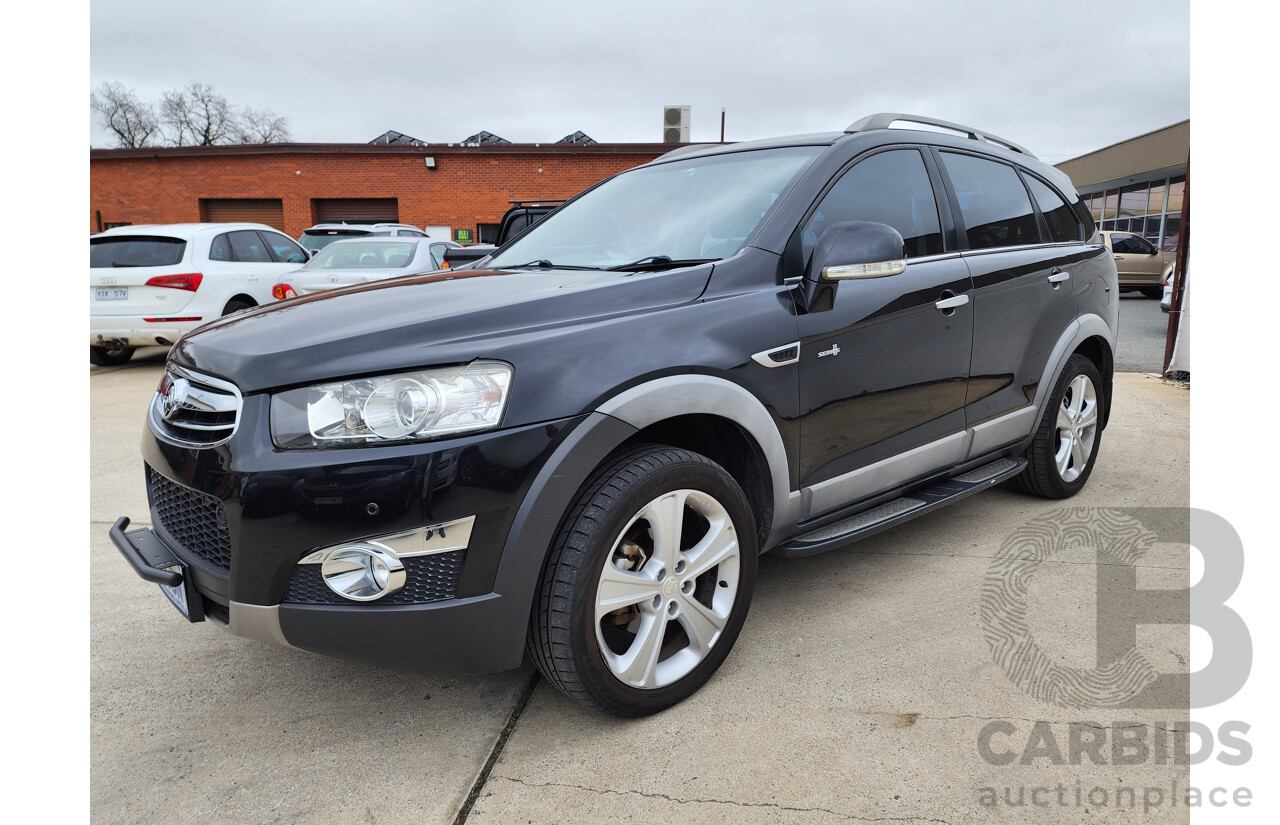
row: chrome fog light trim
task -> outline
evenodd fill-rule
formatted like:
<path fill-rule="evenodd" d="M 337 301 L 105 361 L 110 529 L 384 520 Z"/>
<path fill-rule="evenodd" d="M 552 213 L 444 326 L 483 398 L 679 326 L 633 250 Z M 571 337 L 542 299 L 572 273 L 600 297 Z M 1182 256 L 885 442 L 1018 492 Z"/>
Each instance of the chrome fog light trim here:
<path fill-rule="evenodd" d="M 402 563 L 390 548 L 374 542 L 343 545 L 327 551 L 321 563 L 321 577 L 331 590 L 346 599 L 361 602 L 374 601 L 403 588 L 407 576 Z"/>
<path fill-rule="evenodd" d="M 330 554 L 340 547 L 351 545 L 375 545 L 400 559 L 467 549 L 476 517 L 470 516 L 453 521 L 430 525 L 399 533 L 357 540 L 337 547 L 324 548 L 311 553 L 300 560 L 298 564 L 322 564 Z"/>

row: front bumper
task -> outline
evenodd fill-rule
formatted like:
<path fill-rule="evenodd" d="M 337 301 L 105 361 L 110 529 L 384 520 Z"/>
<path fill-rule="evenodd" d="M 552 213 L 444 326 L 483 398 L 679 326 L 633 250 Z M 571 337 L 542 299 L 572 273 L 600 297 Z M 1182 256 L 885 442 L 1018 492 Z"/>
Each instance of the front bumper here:
<path fill-rule="evenodd" d="M 152 530 L 128 543 L 123 527 L 112 536 L 137 573 L 154 582 L 160 569 L 136 545 L 159 546 L 183 568 L 198 613 L 238 634 L 342 658 L 405 670 L 432 672 L 488 672 L 519 666 L 529 610 L 525 588 L 495 583 L 522 504 L 547 484 L 539 479 L 556 450 L 587 416 L 421 444 L 281 452 L 270 441 L 267 396 L 244 397 L 239 426 L 230 441 L 212 448 L 182 447 L 157 438 L 148 428 L 143 439 Z M 340 599 L 320 583 L 317 566 L 298 563 L 317 550 L 349 542 L 417 530 L 470 517 L 475 519 L 466 548 L 433 557 L 416 584 L 412 568 L 403 592 L 419 595 L 358 603 Z M 541 561 L 549 542 L 527 547 Z"/>

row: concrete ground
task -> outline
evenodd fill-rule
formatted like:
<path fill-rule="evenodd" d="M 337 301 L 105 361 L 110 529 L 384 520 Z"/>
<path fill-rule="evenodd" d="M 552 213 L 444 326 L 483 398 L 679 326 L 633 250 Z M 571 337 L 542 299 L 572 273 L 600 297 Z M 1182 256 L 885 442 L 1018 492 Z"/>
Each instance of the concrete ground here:
<path fill-rule="evenodd" d="M 643 720 L 622 720 L 583 710 L 525 668 L 485 677 L 420 677 L 357 666 L 230 636 L 211 625 L 184 623 L 156 589 L 137 578 L 105 537 L 109 524 L 122 514 L 148 522 L 138 445 L 146 404 L 159 378 L 164 351 L 145 351 L 126 368 L 92 369 L 91 809 L 94 822 L 453 822 L 475 788 L 467 823 L 722 822 L 1187 822 L 1183 799 L 1171 806 L 1170 783 L 1186 788 L 1189 769 L 1150 758 L 1114 765 L 1110 746 L 1120 728 L 1150 744 L 1163 742 L 1187 711 L 1061 707 L 1032 697 L 1039 671 L 1024 691 L 998 666 L 984 638 L 983 593 L 1001 574 L 992 561 L 1011 534 L 1036 519 L 1094 521 L 1097 508 L 1174 507 L 1176 523 L 1189 503 L 1189 392 L 1142 373 L 1117 375 L 1113 415 L 1090 484 L 1070 502 L 1046 502 L 1000 487 L 842 550 L 798 561 L 764 557 L 746 629 L 722 669 L 702 691 L 675 708 Z M 1029 584 L 1027 624 L 1039 649 L 1060 667 L 1087 669 L 1095 666 L 1095 555 L 1086 539 L 1044 559 Z M 1174 588 L 1190 584 L 1187 546 L 1160 542 L 1138 556 L 1137 587 Z M 1190 658 L 1187 628 L 1142 626 L 1138 651 L 1161 673 L 1187 673 Z M 1101 765 L 1071 752 L 1072 722 L 1076 737 L 1106 736 Z M 513 714 L 515 723 L 483 783 L 476 782 Z M 985 738 L 998 757 L 984 759 L 980 745 Z M 991 764 L 1008 751 L 1013 764 Z"/>

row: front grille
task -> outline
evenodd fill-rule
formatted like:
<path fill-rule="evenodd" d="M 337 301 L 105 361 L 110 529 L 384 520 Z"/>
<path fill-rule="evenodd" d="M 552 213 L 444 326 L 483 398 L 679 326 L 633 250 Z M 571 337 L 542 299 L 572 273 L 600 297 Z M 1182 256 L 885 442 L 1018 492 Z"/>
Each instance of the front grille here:
<path fill-rule="evenodd" d="M 165 375 L 150 407 L 148 419 L 152 431 L 163 440 L 184 446 L 209 447 L 224 443 L 231 438 L 237 426 L 242 400 L 239 391 L 233 384 L 169 363 L 166 367 Z"/>
<path fill-rule="evenodd" d="M 225 511 L 221 501 L 172 482 L 148 466 L 146 470 L 150 506 L 158 523 L 181 548 L 225 570 L 229 570 L 231 561 L 231 543 Z"/>
<path fill-rule="evenodd" d="M 368 604 L 381 605 L 398 605 L 421 604 L 455 598 L 459 579 L 465 558 L 465 549 L 443 553 L 402 558 L 406 574 L 405 586 L 395 593 Z M 297 566 L 291 579 L 285 599 L 286 602 L 306 604 L 351 605 L 357 603 L 339 596 L 322 581 L 320 564 L 305 564 Z"/>

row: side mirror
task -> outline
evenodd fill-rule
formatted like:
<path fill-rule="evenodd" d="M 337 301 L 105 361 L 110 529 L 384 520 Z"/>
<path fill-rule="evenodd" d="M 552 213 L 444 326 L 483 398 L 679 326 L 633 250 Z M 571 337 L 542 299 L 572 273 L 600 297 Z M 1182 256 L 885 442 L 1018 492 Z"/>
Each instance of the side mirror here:
<path fill-rule="evenodd" d="M 818 240 L 805 273 L 805 295 L 808 312 L 826 311 L 833 306 L 835 289 L 839 281 L 885 277 L 900 274 L 907 268 L 904 242 L 899 232 L 886 224 L 863 221 L 848 221 L 834 224 L 824 230 Z"/>
<path fill-rule="evenodd" d="M 834 224 L 823 231 L 812 254 L 806 274 L 806 280 L 833 282 L 843 280 L 884 277 L 899 274 L 905 271 L 907 265 L 904 242 L 899 232 L 886 224 L 864 221 L 848 221 Z"/>

